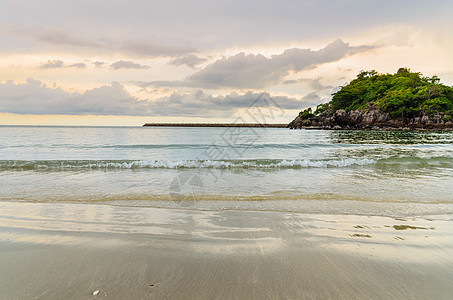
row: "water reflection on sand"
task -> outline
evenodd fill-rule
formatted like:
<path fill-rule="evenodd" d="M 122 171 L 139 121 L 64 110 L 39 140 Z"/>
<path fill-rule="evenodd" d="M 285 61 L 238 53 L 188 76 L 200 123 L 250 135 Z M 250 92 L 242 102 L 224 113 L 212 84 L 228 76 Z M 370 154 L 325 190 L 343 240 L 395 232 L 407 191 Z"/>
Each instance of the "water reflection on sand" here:
<path fill-rule="evenodd" d="M 298 213 L 221 210 L 207 211 L 184 209 L 165 209 L 145 207 L 130 207 L 107 205 L 56 203 L 32 203 L 2 202 L 0 218 L 0 240 L 9 243 L 55 244 L 69 246 L 83 245 L 95 247 L 122 247 L 133 246 L 181 250 L 223 255 L 277 253 L 291 249 L 322 248 L 382 259 L 394 259 L 403 261 L 422 262 L 434 261 L 453 262 L 450 249 L 453 249 L 453 222 L 450 216 L 437 216 L 429 218 L 398 218 L 375 216 L 302 214 Z"/>

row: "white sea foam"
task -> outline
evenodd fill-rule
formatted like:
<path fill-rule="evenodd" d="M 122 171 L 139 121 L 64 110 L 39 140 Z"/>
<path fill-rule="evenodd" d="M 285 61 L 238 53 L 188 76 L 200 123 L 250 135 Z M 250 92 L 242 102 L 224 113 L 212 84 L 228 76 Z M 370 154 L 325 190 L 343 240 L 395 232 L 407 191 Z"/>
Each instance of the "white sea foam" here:
<path fill-rule="evenodd" d="M 71 169 L 152 169 L 157 168 L 168 169 L 191 168 L 234 169 L 269 169 L 312 168 L 345 167 L 357 165 L 358 166 L 375 164 L 377 161 L 372 159 L 343 158 L 345 159 L 317 160 L 310 160 L 306 159 L 302 160 L 178 160 L 174 161 L 168 160 L 145 160 L 123 161 L 11 161 L 7 162 L 3 161 L 0 165 L 1 169 L 24 169 L 28 170 L 35 169 L 54 169 L 58 170 Z"/>
<path fill-rule="evenodd" d="M 255 160 L 63 160 L 41 161 L 0 161 L 0 170 L 59 170 L 82 169 L 178 169 L 266 169 L 290 169 L 313 168 L 343 168 L 357 166 L 378 165 L 404 165 L 429 166 L 451 168 L 453 162 L 453 158 L 443 157 L 391 157 L 389 158 L 352 158 L 326 159 L 278 160 L 267 159 Z"/>
<path fill-rule="evenodd" d="M 215 160 L 206 160 L 202 161 L 194 160 L 184 160 L 174 161 L 160 160 L 152 161 L 146 160 L 122 162 L 99 162 L 82 165 L 78 165 L 60 166 L 63 167 L 88 168 L 114 169 L 157 168 L 171 169 L 186 168 L 202 168 L 225 169 L 245 168 L 256 169 L 291 168 L 314 168 L 337 167 L 346 167 L 356 165 L 370 165 L 376 163 L 376 161 L 372 159 L 348 159 L 324 160 L 296 160 L 266 161 L 262 160 L 254 161 L 237 161 Z"/>

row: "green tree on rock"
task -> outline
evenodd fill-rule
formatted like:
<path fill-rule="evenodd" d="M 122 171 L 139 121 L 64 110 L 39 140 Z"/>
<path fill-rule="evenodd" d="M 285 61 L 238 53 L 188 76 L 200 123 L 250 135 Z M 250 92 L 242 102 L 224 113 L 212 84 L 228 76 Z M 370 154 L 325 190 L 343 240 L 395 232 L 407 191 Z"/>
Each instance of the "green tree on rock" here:
<path fill-rule="evenodd" d="M 416 72 L 412 72 L 407 68 L 401 68 L 394 74 L 380 74 L 374 70 L 361 72 L 348 84 L 341 87 L 336 93 L 332 94 L 332 101 L 319 105 L 313 114 L 310 108 L 303 111 L 298 115 L 302 118 L 306 118 L 326 112 L 331 114 L 340 109 L 348 111 L 353 110 L 365 110 L 373 108 L 381 110 L 390 114 L 392 118 L 403 118 L 423 112 L 430 116 L 437 114 L 442 114 L 445 119 L 449 119 L 453 114 L 453 88 L 440 83 L 440 78 L 436 76 L 430 77 L 423 77 L 421 73 Z"/>

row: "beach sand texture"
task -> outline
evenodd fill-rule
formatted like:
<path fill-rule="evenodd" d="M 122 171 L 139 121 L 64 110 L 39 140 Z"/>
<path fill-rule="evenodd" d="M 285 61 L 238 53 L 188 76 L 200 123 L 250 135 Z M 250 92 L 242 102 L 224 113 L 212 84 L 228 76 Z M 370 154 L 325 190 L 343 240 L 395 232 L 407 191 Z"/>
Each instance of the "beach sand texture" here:
<path fill-rule="evenodd" d="M 2 299 L 88 299 L 95 298 L 118 299 L 360 299 L 449 299 L 453 292 L 453 245 L 451 216 L 438 216 L 434 219 L 376 217 L 345 215 L 325 215 L 282 212 L 228 211 L 196 211 L 185 209 L 140 208 L 91 204 L 2 202 L 0 221 L 0 293 Z"/>

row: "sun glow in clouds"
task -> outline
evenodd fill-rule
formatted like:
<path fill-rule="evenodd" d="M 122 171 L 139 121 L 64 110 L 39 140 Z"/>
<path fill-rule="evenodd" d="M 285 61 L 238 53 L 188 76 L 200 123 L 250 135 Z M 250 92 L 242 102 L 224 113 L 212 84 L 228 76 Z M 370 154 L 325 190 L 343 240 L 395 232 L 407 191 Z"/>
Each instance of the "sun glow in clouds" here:
<path fill-rule="evenodd" d="M 311 1 L 285 1 L 278 4 L 267 0 L 258 5 L 250 1 L 236 2 L 218 1 L 212 6 L 197 0 L 193 2 L 171 1 L 160 3 L 139 0 L 132 3 L 99 1 L 92 3 L 88 14 L 84 5 L 75 2 L 57 5 L 48 1 L 25 3 L 14 1 L 1 1 L 0 6 L 0 34 L 2 41 L 0 48 L 0 124 L 140 125 L 147 121 L 221 122 L 232 121 L 251 100 L 252 96 L 265 91 L 280 101 L 279 105 L 288 113 L 277 122 L 289 122 L 297 111 L 329 100 L 331 93 L 339 86 L 351 80 L 359 71 L 375 69 L 381 72 L 394 72 L 400 67 L 408 67 L 427 76 L 438 75 L 446 85 L 453 85 L 453 60 L 452 21 L 448 13 L 453 10 L 453 3 L 441 2 L 433 6 L 420 1 L 396 4 L 392 2 L 367 3 L 359 1 L 346 3 L 315 3 Z"/>

